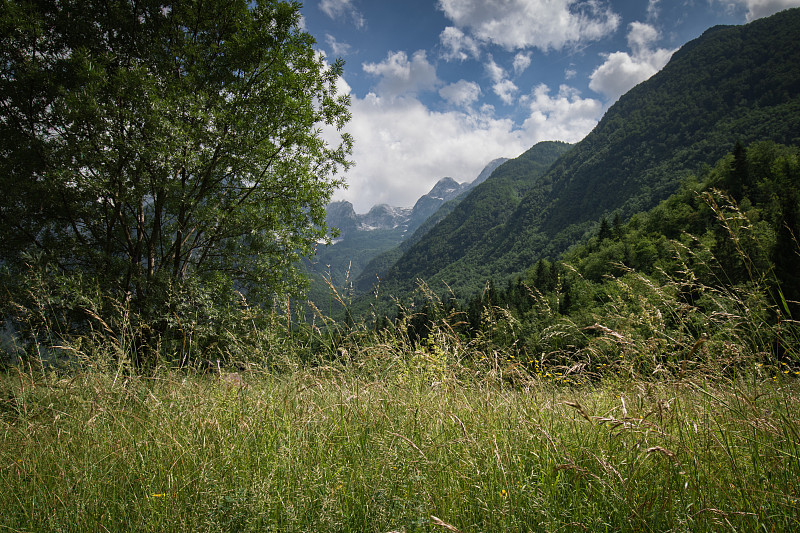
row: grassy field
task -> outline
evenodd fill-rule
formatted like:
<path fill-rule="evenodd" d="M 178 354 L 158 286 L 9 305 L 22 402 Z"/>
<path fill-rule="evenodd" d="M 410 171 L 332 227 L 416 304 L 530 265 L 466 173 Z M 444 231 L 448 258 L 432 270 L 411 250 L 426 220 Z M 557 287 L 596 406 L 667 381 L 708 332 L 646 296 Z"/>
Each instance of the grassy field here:
<path fill-rule="evenodd" d="M 454 531 L 788 531 L 800 529 L 800 384 L 790 375 L 756 369 L 745 377 L 687 378 L 660 382 L 611 378 L 574 387 L 533 380 L 511 386 L 501 380 L 469 379 L 446 373 L 439 380 L 409 379 L 409 371 L 376 364 L 368 368 L 326 366 L 287 373 L 265 373 L 255 368 L 235 374 L 196 374 L 163 370 L 149 377 L 125 377 L 109 372 L 59 374 L 19 368 L 6 371 L 0 380 L 0 531 L 367 531 L 371 532 Z"/>

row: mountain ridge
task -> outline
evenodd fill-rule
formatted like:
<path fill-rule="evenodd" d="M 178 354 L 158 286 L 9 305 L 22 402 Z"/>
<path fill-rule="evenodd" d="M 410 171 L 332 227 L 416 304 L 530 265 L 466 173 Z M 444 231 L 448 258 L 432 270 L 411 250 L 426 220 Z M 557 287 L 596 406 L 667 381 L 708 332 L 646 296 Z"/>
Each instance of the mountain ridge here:
<path fill-rule="evenodd" d="M 713 27 L 677 51 L 663 70 L 623 95 L 609 110 L 591 133 L 557 160 L 520 199 L 506 205 L 501 217 L 485 222 L 491 228 L 479 235 L 472 235 L 469 228 L 450 234 L 445 242 L 432 230 L 400 257 L 382 281 L 383 287 L 397 297 L 411 290 L 420 277 L 442 290 L 444 286 L 461 294 L 477 291 L 489 279 L 504 280 L 523 271 L 542 258 L 553 258 L 585 238 L 603 216 L 620 215 L 623 219 L 652 207 L 675 191 L 683 178 L 722 157 L 738 140 L 747 143 L 763 139 L 793 145 L 800 137 L 800 39 L 800 9 L 792 9 L 745 25 Z M 455 243 L 464 243 L 465 252 L 455 258 L 449 251 Z M 453 212 L 437 226 L 456 223 Z"/>
<path fill-rule="evenodd" d="M 399 229 L 404 233 L 412 233 L 431 215 L 444 203 L 457 197 L 471 186 L 469 182 L 461 183 L 450 177 L 444 177 L 439 180 L 430 191 L 419 198 L 412 207 L 398 207 L 383 203 L 373 205 L 367 213 L 362 214 L 356 213 L 351 202 L 344 200 L 329 203 L 326 207 L 328 225 L 338 229 L 341 237 L 345 237 L 356 231 L 366 231 Z"/>
<path fill-rule="evenodd" d="M 534 184 L 538 177 L 547 170 L 558 157 L 569 150 L 572 145 L 558 141 L 545 141 L 536 144 L 517 158 L 502 162 L 487 179 L 470 191 L 458 204 L 453 206 L 451 212 L 425 231 L 416 241 L 412 241 L 393 265 L 382 265 L 384 271 L 388 272 L 388 279 L 399 276 L 432 258 L 416 255 L 418 243 L 434 241 L 438 242 L 434 265 L 428 265 L 428 270 L 416 276 L 422 278 L 436 268 L 463 257 L 465 243 L 476 242 L 480 239 L 489 237 L 491 232 L 510 212 L 509 206 L 520 199 L 523 193 Z M 375 282 L 381 279 L 381 269 L 368 265 L 355 283 L 359 291 L 367 292 Z M 384 288 L 390 291 L 411 288 L 389 282 Z M 424 247 L 421 253 L 426 255 L 428 247 Z"/>
<path fill-rule="evenodd" d="M 401 254 L 399 245 L 409 240 L 414 242 L 440 219 L 445 216 L 438 211 L 444 207 L 446 213 L 461 200 L 468 191 L 488 178 L 495 169 L 508 159 L 498 158 L 488 163 L 473 182 L 460 183 L 450 177 L 440 178 L 427 194 L 419 198 L 413 207 L 396 207 L 385 204 L 374 205 L 366 214 L 356 214 L 352 203 L 345 201 L 330 202 L 326 207 L 328 226 L 339 230 L 331 245 L 321 245 L 313 256 L 303 260 L 310 278 L 309 298 L 319 308 L 334 308 L 328 282 L 339 288 L 351 288 L 365 266 L 369 265 L 381 272 Z M 381 256 L 387 257 L 388 264 L 372 261 Z M 367 284 L 366 291 L 372 285 Z"/>

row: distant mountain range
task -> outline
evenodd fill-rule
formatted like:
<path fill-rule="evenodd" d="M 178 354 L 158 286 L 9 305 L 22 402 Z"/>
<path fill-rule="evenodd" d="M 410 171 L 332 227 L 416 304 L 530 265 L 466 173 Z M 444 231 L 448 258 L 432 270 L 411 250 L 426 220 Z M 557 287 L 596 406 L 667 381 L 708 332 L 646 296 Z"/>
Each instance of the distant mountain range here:
<path fill-rule="evenodd" d="M 429 193 L 421 197 L 412 208 L 390 206 L 386 204 L 379 204 L 374 206 L 365 214 L 356 214 L 351 202 L 343 201 L 331 203 L 326 208 L 328 225 L 340 229 L 342 239 L 352 235 L 357 232 L 369 232 L 377 230 L 397 230 L 399 239 L 412 232 L 445 202 L 456 197 L 468 188 L 469 184 L 462 184 L 449 177 L 440 180 Z"/>
<path fill-rule="evenodd" d="M 383 204 L 374 205 L 366 214 L 357 214 L 349 201 L 332 202 L 326 208 L 328 225 L 337 229 L 339 233 L 332 245 L 320 247 L 314 257 L 308 259 L 306 263 L 312 278 L 310 300 L 317 302 L 328 301 L 330 289 L 320 277 L 325 277 L 338 288 L 358 278 L 363 268 L 379 255 L 389 252 L 392 259 L 400 255 L 398 246 L 405 241 L 421 238 L 416 233 L 422 234 L 456 205 L 474 188 L 484 182 L 496 168 L 509 159 L 500 157 L 488 163 L 477 177 L 471 182 L 460 183 L 450 177 L 441 178 L 429 192 L 418 199 L 413 207 L 400 207 Z M 424 224 L 426 229 L 419 231 Z"/>
<path fill-rule="evenodd" d="M 737 141 L 746 144 L 759 140 L 770 140 L 785 144 L 799 144 L 800 135 L 800 9 L 791 9 L 743 26 L 716 26 L 681 48 L 661 71 L 621 97 L 586 138 L 573 147 L 559 143 L 540 143 L 521 156 L 500 166 L 482 185 L 475 188 L 434 225 L 403 245 L 402 251 L 378 269 L 366 267 L 356 286 L 363 292 L 379 281 L 382 298 L 401 297 L 413 290 L 418 279 L 425 279 L 436 291 L 452 291 L 465 298 L 480 290 L 489 278 L 501 283 L 525 272 L 541 258 L 555 258 L 593 233 L 603 217 L 624 219 L 647 210 L 676 191 L 683 179 L 729 153 Z M 540 152 L 549 150 L 552 162 Z"/>
<path fill-rule="evenodd" d="M 486 180 L 498 166 L 509 159 L 499 157 L 488 164 L 474 181 L 461 183 L 450 177 L 441 178 L 428 193 L 419 198 L 413 207 L 399 207 L 382 204 L 375 205 L 365 214 L 357 214 L 349 201 L 333 202 L 326 207 L 328 225 L 340 230 L 340 239 L 345 239 L 357 232 L 369 232 L 377 230 L 396 230 L 400 239 L 412 234 L 445 203 L 462 195 Z"/>
<path fill-rule="evenodd" d="M 541 142 L 514 160 L 505 161 L 494 170 L 491 175 L 458 202 L 444 204 L 413 236 L 398 247 L 377 257 L 365 267 L 361 275 L 355 282 L 359 292 L 369 291 L 374 284 L 386 278 L 390 281 L 395 277 L 413 280 L 417 278 L 425 279 L 459 258 L 463 252 L 463 247 L 493 238 L 492 232 L 500 224 L 507 219 L 522 197 L 554 162 L 573 146 L 562 142 Z M 418 255 L 427 253 L 432 249 L 436 250 L 435 256 L 427 257 Z M 405 275 L 402 268 L 408 268 L 412 277 Z"/>

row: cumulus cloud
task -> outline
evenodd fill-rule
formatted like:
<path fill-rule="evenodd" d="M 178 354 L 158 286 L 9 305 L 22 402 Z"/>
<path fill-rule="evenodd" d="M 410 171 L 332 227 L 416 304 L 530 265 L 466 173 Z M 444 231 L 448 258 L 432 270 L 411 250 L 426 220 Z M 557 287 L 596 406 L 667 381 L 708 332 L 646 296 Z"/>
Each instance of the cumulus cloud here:
<path fill-rule="evenodd" d="M 457 28 L 466 28 L 479 41 L 496 44 L 511 50 L 535 47 L 544 50 L 554 49 L 558 50 L 567 46 L 600 39 L 614 32 L 620 23 L 620 17 L 600 0 L 439 0 L 439 7 Z"/>
<path fill-rule="evenodd" d="M 456 27 L 449 26 L 444 29 L 440 35 L 440 41 L 443 48 L 442 57 L 449 61 L 454 60 L 463 61 L 470 58 L 477 59 L 480 57 L 480 53 L 479 44 L 472 38 Z"/>
<path fill-rule="evenodd" d="M 476 102 L 482 93 L 480 86 L 476 83 L 461 79 L 457 82 L 446 86 L 439 90 L 439 95 L 453 106 L 468 108 L 475 102 Z"/>
<path fill-rule="evenodd" d="M 647 51 L 651 43 L 655 42 L 659 37 L 659 33 L 657 29 L 651 25 L 639 22 L 632 22 L 629 26 L 629 32 L 627 38 L 628 45 L 633 51 L 635 55 Z"/>
<path fill-rule="evenodd" d="M 490 55 L 485 65 L 486 72 L 493 81 L 493 91 L 506 105 L 510 105 L 514 103 L 516 93 L 518 92 L 518 87 L 511 80 L 507 78 L 507 74 L 505 70 L 497 64 Z"/>
<path fill-rule="evenodd" d="M 513 67 L 515 74 L 519 74 L 523 72 L 530 66 L 531 62 L 531 53 L 518 52 L 513 61 Z"/>
<path fill-rule="evenodd" d="M 391 97 L 409 93 L 416 93 L 422 91 L 434 89 L 439 83 L 434 66 L 428 61 L 426 52 L 422 49 L 413 54 L 410 61 L 405 51 L 389 52 L 386 59 L 379 63 L 362 63 L 362 69 L 366 72 L 381 78 L 377 85 L 378 94 Z"/>
<path fill-rule="evenodd" d="M 533 91 L 529 99 L 530 116 L 523 124 L 527 137 L 540 140 L 547 139 L 561 140 L 572 143 L 577 142 L 587 135 L 594 127 L 601 118 L 603 111 L 603 104 L 598 100 L 590 98 L 581 98 L 579 92 L 575 89 L 565 85 L 561 85 L 558 92 L 555 96 L 551 96 L 549 87 L 544 84 L 539 84 Z"/>
<path fill-rule="evenodd" d="M 634 22 L 629 25 L 628 44 L 632 53 L 618 51 L 605 56 L 605 62 L 594 70 L 590 77 L 589 88 L 605 96 L 609 102 L 615 101 L 623 94 L 639 83 L 648 79 L 666 65 L 675 50 L 670 50 L 659 48 L 652 48 L 652 44 L 659 38 L 659 32 L 650 25 L 639 22 Z"/>
<path fill-rule="evenodd" d="M 486 72 L 492 80 L 493 82 L 498 83 L 505 79 L 506 75 L 505 70 L 497 64 L 490 55 L 485 65 Z"/>
<path fill-rule="evenodd" d="M 348 200 L 353 203 L 357 212 L 366 212 L 373 204 L 382 203 L 398 206 L 410 206 L 442 177 L 450 176 L 460 181 L 469 181 L 475 178 L 487 163 L 498 156 L 515 157 L 529 147 L 521 132 L 514 130 L 512 120 L 496 119 L 479 111 L 473 113 L 460 111 L 440 112 L 432 111 L 414 97 L 385 98 L 370 92 L 363 98 L 353 98 L 351 106 L 352 119 L 345 129 L 354 137 L 354 150 L 352 158 L 357 164 L 347 173 L 348 190 L 336 192 L 335 198 Z"/>
<path fill-rule="evenodd" d="M 365 27 L 366 21 L 362 14 L 356 9 L 351 0 L 321 0 L 319 6 L 322 11 L 332 19 L 343 18 L 349 18 L 357 28 Z"/>
<path fill-rule="evenodd" d="M 518 87 L 510 80 L 506 79 L 498 82 L 493 85 L 493 90 L 498 97 L 507 105 L 512 105 L 514 102 L 516 93 L 518 92 Z"/>

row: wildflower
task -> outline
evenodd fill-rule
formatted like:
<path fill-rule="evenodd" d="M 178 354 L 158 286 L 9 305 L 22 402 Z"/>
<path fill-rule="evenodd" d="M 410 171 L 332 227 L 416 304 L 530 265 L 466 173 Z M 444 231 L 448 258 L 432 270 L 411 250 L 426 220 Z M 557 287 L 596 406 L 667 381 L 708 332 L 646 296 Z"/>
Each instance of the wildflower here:
<path fill-rule="evenodd" d="M 166 496 L 166 493 L 152 493 L 151 496 L 153 498 L 161 498 Z"/>

